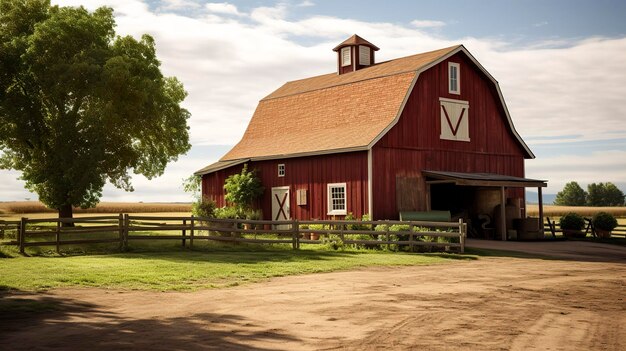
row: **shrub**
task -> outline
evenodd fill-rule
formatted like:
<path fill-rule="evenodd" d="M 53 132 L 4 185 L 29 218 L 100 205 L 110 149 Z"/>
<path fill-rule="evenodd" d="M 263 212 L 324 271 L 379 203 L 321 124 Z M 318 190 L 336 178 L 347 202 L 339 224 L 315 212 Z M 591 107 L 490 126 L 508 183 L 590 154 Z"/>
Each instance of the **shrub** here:
<path fill-rule="evenodd" d="M 216 208 L 214 212 L 215 214 L 215 218 L 220 219 L 236 219 L 240 218 L 238 210 L 234 207 L 230 207 L 226 206 L 221 208 Z"/>
<path fill-rule="evenodd" d="M 560 218 L 560 228 L 564 230 L 581 230 L 584 228 L 585 222 L 583 217 L 576 213 L 570 212 Z"/>
<path fill-rule="evenodd" d="M 203 198 L 196 201 L 192 203 L 192 214 L 197 217 L 215 218 L 216 205 L 215 201 L 207 197 L 203 197 Z"/>
<path fill-rule="evenodd" d="M 606 212 L 599 212 L 593 216 L 592 222 L 595 228 L 606 231 L 610 232 L 617 227 L 618 223 L 614 216 Z"/>
<path fill-rule="evenodd" d="M 256 171 L 248 171 L 247 164 L 245 164 L 240 174 L 235 174 L 228 177 L 225 182 L 224 188 L 226 193 L 225 196 L 225 200 L 229 203 L 237 207 L 240 213 L 242 213 L 252 207 L 252 203 L 262 195 L 264 191 L 261 181 L 256 174 Z"/>
<path fill-rule="evenodd" d="M 263 216 L 262 215 L 262 211 L 259 209 L 255 210 L 249 210 L 245 211 L 244 215 L 245 219 L 250 220 L 261 220 Z"/>

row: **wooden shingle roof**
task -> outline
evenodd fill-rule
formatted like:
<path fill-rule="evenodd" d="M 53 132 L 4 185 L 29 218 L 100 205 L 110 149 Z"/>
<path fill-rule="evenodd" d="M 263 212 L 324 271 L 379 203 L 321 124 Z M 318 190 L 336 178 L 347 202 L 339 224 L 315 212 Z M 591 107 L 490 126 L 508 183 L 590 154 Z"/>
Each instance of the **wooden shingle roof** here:
<path fill-rule="evenodd" d="M 408 94 L 419 69 L 437 60 L 459 47 L 458 46 L 384 62 L 353 72 L 340 75 L 333 73 L 287 83 L 260 101 L 241 141 L 219 160 L 226 161 L 247 158 L 278 158 L 348 151 L 364 149 L 389 126 L 401 112 L 403 103 Z"/>

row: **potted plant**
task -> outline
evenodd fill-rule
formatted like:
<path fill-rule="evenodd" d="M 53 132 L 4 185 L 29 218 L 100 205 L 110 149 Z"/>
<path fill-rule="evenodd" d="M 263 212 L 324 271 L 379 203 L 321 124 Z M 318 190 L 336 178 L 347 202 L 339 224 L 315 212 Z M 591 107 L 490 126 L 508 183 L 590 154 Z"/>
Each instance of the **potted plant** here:
<path fill-rule="evenodd" d="M 614 216 L 606 212 L 599 212 L 593 216 L 592 221 L 593 226 L 596 233 L 600 238 L 611 238 L 611 231 L 617 227 L 618 223 Z"/>
<path fill-rule="evenodd" d="M 563 231 L 563 235 L 569 238 L 583 238 L 587 235 L 582 230 L 585 224 L 584 218 L 580 215 L 576 213 L 570 212 L 560 218 L 560 227 Z"/>

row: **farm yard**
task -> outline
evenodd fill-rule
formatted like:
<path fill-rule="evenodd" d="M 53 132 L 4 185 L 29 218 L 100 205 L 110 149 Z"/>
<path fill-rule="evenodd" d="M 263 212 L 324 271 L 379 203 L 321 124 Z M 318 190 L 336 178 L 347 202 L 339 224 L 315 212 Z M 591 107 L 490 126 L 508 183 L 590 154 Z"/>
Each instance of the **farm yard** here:
<path fill-rule="evenodd" d="M 51 249 L 32 252 L 33 257 L 23 257 L 13 248 L 3 247 L 4 258 L 0 258 L 0 348 L 23 349 L 54 347 L 82 347 L 88 340 L 90 349 L 239 349 L 262 350 L 317 349 L 433 349 L 460 348 L 494 350 L 558 349 L 566 342 L 572 350 L 596 349 L 621 350 L 626 345 L 625 318 L 626 250 L 625 246 L 576 241 L 529 243 L 470 241 L 466 254 L 393 252 L 386 250 L 330 249 L 326 246 L 310 245 L 294 251 L 290 245 L 253 246 L 245 243 L 216 245 L 198 242 L 192 250 L 182 247 L 179 240 L 132 244 L 128 252 L 118 253 L 115 245 L 104 251 L 63 251 L 60 256 Z M 135 204 L 136 214 L 162 216 L 159 212 L 150 212 Z M 3 213 L 4 218 L 20 218 L 20 213 Z M 50 213 L 29 215 L 33 218 L 52 217 Z M 103 215 L 78 213 L 76 217 Z M 188 215 L 185 211 L 168 215 Z"/>
<path fill-rule="evenodd" d="M 3 273 L 9 271 L 12 282 L 19 271 L 27 274 L 20 285 L 24 290 L 3 292 L 0 301 L 0 347 L 19 350 L 76 347 L 97 350 L 120 349 L 239 349 L 256 350 L 329 349 L 369 350 L 380 349 L 442 349 L 457 348 L 491 350 L 538 350 L 567 348 L 573 350 L 622 350 L 626 344 L 624 287 L 626 274 L 626 260 L 604 258 L 596 251 L 576 260 L 481 249 L 461 260 L 425 255 L 384 254 L 372 255 L 336 253 L 196 253 L 183 259 L 175 254 L 96 256 L 57 258 L 30 258 L 2 259 Z M 223 288 L 186 291 L 157 291 L 177 289 L 177 285 L 153 285 L 134 276 L 132 272 L 149 272 L 151 264 L 168 282 L 172 274 L 181 276 L 197 288 L 204 277 L 196 275 L 214 263 L 222 274 Z M 257 267 L 276 275 L 293 274 L 283 267 L 290 267 L 301 273 L 314 272 L 313 264 L 325 267 L 343 260 L 357 262 L 365 255 L 378 261 L 363 262 L 368 268 L 351 265 L 336 265 L 337 272 L 268 278 L 260 276 L 245 280 L 246 273 Z M 59 288 L 43 291 L 32 290 L 33 275 L 45 276 L 53 271 L 62 272 L 69 279 Z M 72 278 L 79 265 L 92 276 L 82 281 Z M 369 266 L 396 258 L 401 266 Z M 247 284 L 226 284 L 228 280 Z M 125 275 L 126 282 L 114 281 Z M 96 276 L 111 276 L 107 280 Z"/>

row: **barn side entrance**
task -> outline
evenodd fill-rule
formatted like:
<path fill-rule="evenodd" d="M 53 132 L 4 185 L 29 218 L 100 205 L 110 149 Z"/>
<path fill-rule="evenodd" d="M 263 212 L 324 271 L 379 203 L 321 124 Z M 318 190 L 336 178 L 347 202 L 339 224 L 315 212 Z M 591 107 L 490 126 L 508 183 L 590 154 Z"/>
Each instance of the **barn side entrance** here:
<path fill-rule="evenodd" d="M 523 240 L 543 237 L 543 217 L 542 188 L 547 186 L 547 181 L 485 173 L 472 173 L 423 171 L 426 182 L 426 199 L 428 210 L 435 210 L 450 211 L 454 218 L 464 218 L 468 223 L 468 236 L 472 237 L 498 240 L 517 239 Z M 532 218 L 526 217 L 523 209 L 524 205 L 524 190 L 528 187 L 537 187 L 539 196 L 539 218 Z"/>

